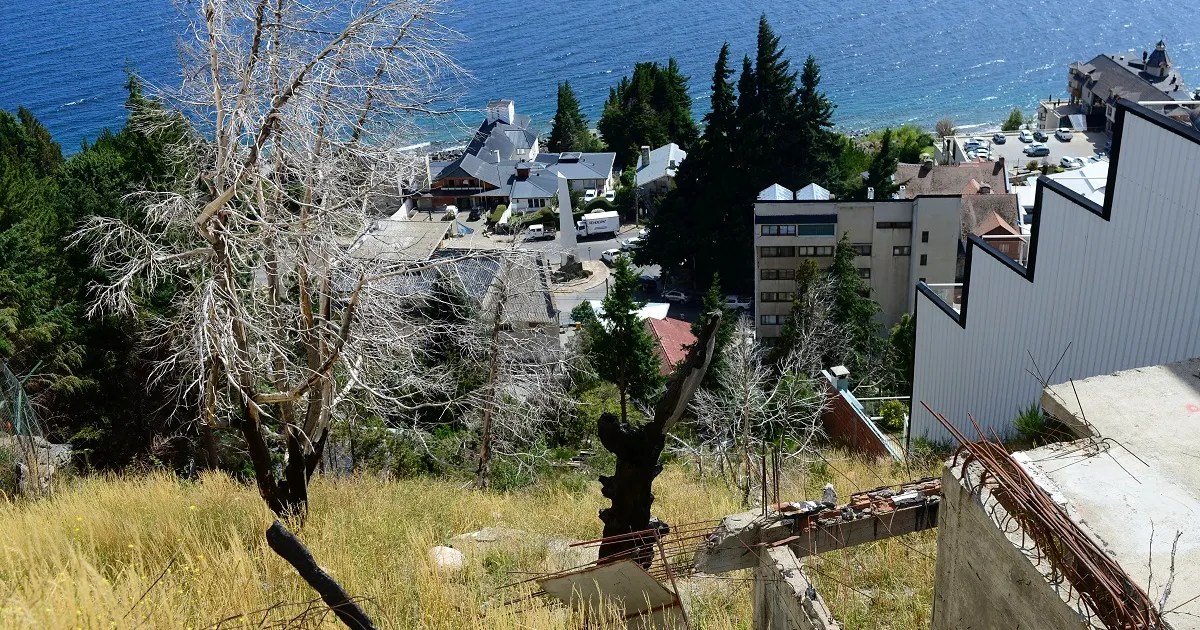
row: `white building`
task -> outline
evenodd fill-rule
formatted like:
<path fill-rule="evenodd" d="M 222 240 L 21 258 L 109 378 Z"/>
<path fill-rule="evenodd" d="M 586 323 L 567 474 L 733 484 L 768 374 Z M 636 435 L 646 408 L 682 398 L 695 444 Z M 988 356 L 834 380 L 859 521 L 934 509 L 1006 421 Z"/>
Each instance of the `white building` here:
<path fill-rule="evenodd" d="M 967 434 L 975 436 L 968 413 L 988 432 L 1009 438 L 1016 433 L 1013 421 L 1019 411 L 1037 403 L 1044 384 L 1200 356 L 1200 164 L 1200 131 L 1123 100 L 1118 109 L 1109 174 L 1100 202 L 1060 181 L 1044 177 L 1039 180 L 1027 266 L 1018 264 L 974 237 L 968 243 L 960 307 L 951 306 L 927 286 L 919 286 L 916 303 L 917 329 L 913 402 L 909 440 L 948 441 L 949 435 L 922 406 L 922 402 L 954 421 Z"/>

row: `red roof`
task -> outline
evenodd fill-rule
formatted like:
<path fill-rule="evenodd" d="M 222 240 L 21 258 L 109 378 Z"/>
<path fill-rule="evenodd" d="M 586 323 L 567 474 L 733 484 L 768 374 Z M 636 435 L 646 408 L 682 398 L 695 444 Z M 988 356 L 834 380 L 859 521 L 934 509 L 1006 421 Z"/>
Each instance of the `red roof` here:
<path fill-rule="evenodd" d="M 669 374 L 674 370 L 675 366 L 685 358 L 687 354 L 688 347 L 696 342 L 696 338 L 691 331 L 691 326 L 688 322 L 670 318 L 659 320 L 653 318 L 645 320 L 652 336 L 656 342 L 656 352 L 660 359 L 661 371 L 664 375 Z"/>

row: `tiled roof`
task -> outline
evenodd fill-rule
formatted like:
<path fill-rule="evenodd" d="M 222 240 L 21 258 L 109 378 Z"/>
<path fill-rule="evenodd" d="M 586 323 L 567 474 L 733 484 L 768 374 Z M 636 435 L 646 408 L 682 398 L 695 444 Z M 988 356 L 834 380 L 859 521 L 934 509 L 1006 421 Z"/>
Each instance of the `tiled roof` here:
<path fill-rule="evenodd" d="M 961 201 L 961 234 L 963 238 L 971 234 L 982 234 L 986 232 L 984 228 L 993 215 L 1009 225 L 1015 224 L 1019 210 L 1016 194 L 964 194 Z"/>
<path fill-rule="evenodd" d="M 508 256 L 500 263 L 501 267 L 490 286 L 480 308 L 484 318 L 490 320 L 494 315 L 497 300 L 503 297 L 502 322 L 515 328 L 533 325 L 559 325 L 558 313 L 550 287 L 549 273 L 544 259 L 537 254 Z"/>
<path fill-rule="evenodd" d="M 986 216 L 976 227 L 975 233 L 981 235 L 985 235 L 997 230 L 1014 235 L 1020 234 L 1010 223 L 994 211 Z"/>
<path fill-rule="evenodd" d="M 991 184 L 993 194 L 1007 192 L 1007 178 L 1003 161 L 995 162 L 981 162 L 952 165 L 898 164 L 894 182 L 905 187 L 901 193 L 904 198 L 912 199 L 921 195 L 961 195 L 973 179 L 979 184 Z"/>
<path fill-rule="evenodd" d="M 685 321 L 667 318 L 668 319 L 647 319 L 646 324 L 652 336 L 656 342 L 656 352 L 660 359 L 661 371 L 664 375 L 669 374 L 674 370 L 675 366 L 686 358 L 688 348 L 696 342 L 696 338 L 691 331 L 691 325 Z"/>
<path fill-rule="evenodd" d="M 1098 55 L 1086 64 L 1077 64 L 1072 68 L 1088 76 L 1088 88 L 1098 95 L 1118 94 L 1123 98 L 1136 101 L 1141 100 L 1191 100 L 1191 95 L 1178 72 L 1173 69 L 1163 78 L 1153 77 L 1143 72 L 1143 66 L 1140 57 L 1132 55 Z"/>

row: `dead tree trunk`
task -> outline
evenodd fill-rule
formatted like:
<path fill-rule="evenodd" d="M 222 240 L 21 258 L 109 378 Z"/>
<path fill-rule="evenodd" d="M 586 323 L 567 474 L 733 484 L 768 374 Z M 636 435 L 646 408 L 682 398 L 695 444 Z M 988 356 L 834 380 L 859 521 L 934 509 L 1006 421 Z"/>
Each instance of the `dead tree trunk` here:
<path fill-rule="evenodd" d="M 295 568 L 297 572 L 321 597 L 339 619 L 353 630 L 374 630 L 375 626 L 369 617 L 335 580 L 319 567 L 306 546 L 277 519 L 266 532 L 266 537 L 269 547 Z"/>
<path fill-rule="evenodd" d="M 598 433 L 601 444 L 617 457 L 613 475 L 600 477 L 603 496 L 611 500 L 611 506 L 600 511 L 599 516 L 604 523 L 603 534 L 606 538 L 648 530 L 656 530 L 659 535 L 666 533 L 666 525 L 651 520 L 651 509 L 654 498 L 652 491 L 653 481 L 662 469 L 659 460 L 665 445 L 666 434 L 682 416 L 695 392 L 706 375 L 714 350 L 716 333 L 720 323 L 720 312 L 706 314 L 704 328 L 696 343 L 669 380 L 667 390 L 656 406 L 653 419 L 641 425 L 634 426 L 611 414 L 602 414 L 598 422 Z M 646 536 L 630 537 L 602 543 L 599 552 L 600 559 L 632 556 L 641 564 L 648 566 L 652 557 L 655 533 L 649 531 Z"/>

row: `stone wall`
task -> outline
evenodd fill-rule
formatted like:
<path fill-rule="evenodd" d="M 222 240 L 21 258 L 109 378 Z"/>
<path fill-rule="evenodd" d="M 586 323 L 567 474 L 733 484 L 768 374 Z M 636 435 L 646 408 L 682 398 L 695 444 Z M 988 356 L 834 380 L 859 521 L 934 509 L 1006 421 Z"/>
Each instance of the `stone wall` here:
<path fill-rule="evenodd" d="M 1083 609 L 1077 598 L 1067 596 L 1065 590 L 1048 582 L 1043 572 L 1049 567 L 1035 565 L 1035 556 L 1023 548 L 1020 529 L 1007 535 L 997 526 L 1006 513 L 985 490 L 982 497 L 967 490 L 959 476 L 961 466 L 947 464 L 943 474 L 933 611 L 931 630 L 1036 630 L 1052 628 L 1058 630 L 1092 628 L 1076 609 Z M 978 467 L 967 468 L 974 480 L 978 480 Z"/>
<path fill-rule="evenodd" d="M 786 546 L 764 547 L 759 550 L 759 563 L 754 572 L 753 597 L 754 630 L 841 630 L 841 625 L 835 622 L 832 615 L 803 572 L 801 563 L 790 549 Z"/>

